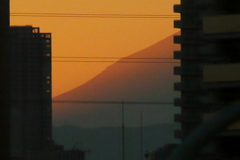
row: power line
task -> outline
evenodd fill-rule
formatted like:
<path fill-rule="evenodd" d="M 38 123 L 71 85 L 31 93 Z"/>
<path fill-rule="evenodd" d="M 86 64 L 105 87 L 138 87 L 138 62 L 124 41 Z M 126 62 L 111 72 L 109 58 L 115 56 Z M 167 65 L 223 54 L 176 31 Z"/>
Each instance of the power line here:
<path fill-rule="evenodd" d="M 179 63 L 181 62 L 167 61 L 158 61 L 161 60 L 171 60 L 180 61 L 172 58 L 146 58 L 148 57 L 142 58 L 135 58 L 113 57 L 51 57 L 55 60 L 52 60 L 52 62 L 89 62 L 98 63 L 96 62 L 103 63 L 114 63 L 112 62 L 121 63 Z M 101 59 L 99 60 L 71 60 L 73 59 Z M 57 60 L 55 59 L 71 59 L 69 60 Z M 111 59 L 109 60 L 100 60 L 102 59 Z M 111 60 L 112 59 L 114 60 Z M 116 59 L 118 60 L 115 60 Z M 147 60 L 149 61 L 146 61 Z"/>
<path fill-rule="evenodd" d="M 115 63 L 113 62 L 120 63 L 175 63 L 179 64 L 181 62 L 163 62 L 165 61 L 161 62 L 147 61 L 73 61 L 59 60 L 52 60 L 52 62 L 72 62 L 77 63 L 75 62 L 80 62 L 85 63 L 83 62 L 88 63 Z"/>
<path fill-rule="evenodd" d="M 132 59 L 130 60 L 135 59 L 148 59 L 152 60 L 159 59 L 164 59 L 165 60 L 166 59 L 171 60 L 175 60 L 177 59 L 169 58 L 164 58 L 158 57 L 154 58 L 146 57 L 137 58 L 123 57 L 59 57 L 55 56 L 51 58 L 61 58 L 66 59 L 64 58 L 75 59 Z"/>
<path fill-rule="evenodd" d="M 66 100 L 53 100 L 52 103 L 68 103 L 83 104 L 123 104 L 121 103 L 128 104 L 136 105 L 140 104 L 153 105 L 172 105 L 175 103 L 171 102 L 155 102 L 145 101 L 141 102 L 133 101 L 123 101 L 125 102 L 119 101 L 82 101 Z"/>
<path fill-rule="evenodd" d="M 9 15 L 12 16 L 18 16 L 35 17 L 63 17 L 61 18 L 65 17 L 82 18 L 180 18 L 180 16 L 176 15 L 165 15 L 161 14 L 157 15 L 143 14 L 82 14 L 64 13 L 27 13 L 13 12 Z"/>
<path fill-rule="evenodd" d="M 179 15 L 175 15 L 159 14 L 86 14 L 70 13 L 49 13 L 51 12 L 47 13 L 46 12 L 44 13 L 34 13 L 18 12 L 11 12 L 11 14 L 25 14 L 40 15 L 85 15 L 89 16 L 96 15 L 104 16 L 108 15 L 113 16 L 177 16 Z"/>

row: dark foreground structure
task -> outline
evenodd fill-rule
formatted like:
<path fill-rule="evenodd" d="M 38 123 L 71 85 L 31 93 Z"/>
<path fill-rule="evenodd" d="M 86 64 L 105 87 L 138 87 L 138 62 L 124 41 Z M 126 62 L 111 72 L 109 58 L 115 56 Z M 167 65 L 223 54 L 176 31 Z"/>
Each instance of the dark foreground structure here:
<path fill-rule="evenodd" d="M 195 128 L 213 116 L 219 111 L 232 104 L 240 100 L 240 26 L 240 2 L 233 0 L 181 0 L 181 5 L 174 5 L 174 11 L 181 14 L 181 20 L 174 21 L 174 28 L 181 28 L 181 36 L 174 36 L 174 42 L 181 45 L 181 51 L 174 51 L 174 58 L 182 60 L 180 66 L 174 68 L 174 73 L 181 76 L 181 82 L 174 84 L 174 89 L 181 92 L 181 98 L 175 99 L 175 106 L 181 107 L 181 114 L 175 115 L 175 121 L 181 123 L 181 130 L 175 131 L 175 137 L 184 141 L 192 132 Z M 240 155 L 238 149 L 240 146 L 240 127 L 239 123 L 235 122 L 213 137 L 202 153 L 197 156 L 196 159 L 239 159 Z"/>
<path fill-rule="evenodd" d="M 10 41 L 11 49 L 10 47 L 11 63 L 10 62 L 11 70 L 11 135 L 11 156 L 20 160 L 52 160 L 54 150 L 52 138 L 52 124 L 51 85 L 51 33 L 41 33 L 39 28 L 30 26 L 12 26 L 10 29 Z"/>
<path fill-rule="evenodd" d="M 1 97 L 0 102 L 0 124 L 1 128 L 0 137 L 1 142 L 0 159 L 9 160 L 10 160 L 10 95 L 10 69 L 9 62 L 10 64 L 9 43 L 9 0 L 1 0 L 0 3 L 0 61 L 1 59 L 0 66 L 0 93 Z"/>
<path fill-rule="evenodd" d="M 64 150 L 64 147 L 61 145 L 55 145 L 55 149 L 54 158 L 55 156 L 54 160 L 85 160 L 85 150 L 74 149 L 70 150 Z"/>

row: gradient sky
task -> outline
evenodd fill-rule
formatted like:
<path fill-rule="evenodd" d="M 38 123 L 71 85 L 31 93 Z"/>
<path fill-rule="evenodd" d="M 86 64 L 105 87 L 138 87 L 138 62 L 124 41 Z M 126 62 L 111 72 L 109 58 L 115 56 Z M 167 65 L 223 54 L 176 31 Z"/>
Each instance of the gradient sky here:
<path fill-rule="evenodd" d="M 11 16 L 11 25 L 31 25 L 35 27 L 40 27 L 41 32 L 52 32 L 52 53 L 53 57 L 59 56 L 64 57 L 122 57 L 127 56 L 147 47 L 178 31 L 179 30 L 173 28 L 173 18 L 163 19 L 110 19 L 88 18 L 79 18 L 25 17 L 19 17 Z M 179 0 L 83 0 L 11 0 L 11 13 L 65 13 L 88 14 L 156 14 L 173 15 L 173 4 L 179 4 Z M 53 62 L 53 97 L 85 83 L 105 69 L 108 66 L 112 63 L 93 63 Z"/>

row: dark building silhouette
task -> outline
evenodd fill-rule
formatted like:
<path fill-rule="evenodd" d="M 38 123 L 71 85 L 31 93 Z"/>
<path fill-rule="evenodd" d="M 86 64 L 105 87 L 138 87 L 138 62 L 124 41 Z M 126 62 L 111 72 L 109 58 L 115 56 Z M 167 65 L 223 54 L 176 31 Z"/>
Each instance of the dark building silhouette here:
<path fill-rule="evenodd" d="M 181 92 L 181 98 L 175 99 L 175 106 L 181 107 L 181 114 L 175 115 L 175 121 L 181 123 L 181 130 L 177 130 L 175 133 L 175 137 L 184 140 L 197 126 L 223 108 L 234 102 L 239 100 L 240 94 L 240 24 L 240 2 L 233 0 L 181 0 L 181 5 L 174 5 L 174 11 L 181 14 L 181 20 L 174 21 L 174 28 L 181 28 L 181 36 L 174 36 L 174 42 L 180 44 L 181 44 L 181 51 L 174 51 L 174 59 L 181 59 L 181 66 L 174 68 L 174 73 L 181 76 L 181 82 L 175 83 L 174 86 L 175 90 Z M 232 158 L 239 158 L 239 154 L 236 148 L 240 148 L 240 125 L 236 123 L 225 129 L 227 130 L 214 138 L 209 150 L 212 156 L 224 159 L 231 157 Z M 217 156 L 221 154 L 223 156 Z"/>
<path fill-rule="evenodd" d="M 48 160 L 52 159 L 53 148 L 52 135 L 52 124 L 51 87 L 51 33 L 41 33 L 39 27 L 25 26 L 12 26 L 10 29 L 10 40 L 11 48 L 10 46 L 11 60 L 11 132 L 11 152 L 12 156 L 21 160 Z"/>
<path fill-rule="evenodd" d="M 70 150 L 64 150 L 64 147 L 61 145 L 55 145 L 54 160 L 85 160 L 85 150 L 74 149 Z"/>
<path fill-rule="evenodd" d="M 10 160 L 10 129 L 9 131 L 10 125 L 10 95 L 9 97 L 10 91 L 10 80 L 9 57 L 10 56 L 9 51 L 9 0 L 1 0 L 0 3 L 0 57 L 1 61 L 0 66 L 0 93 L 1 97 L 0 104 L 0 124 L 1 128 L 0 137 L 1 142 L 0 159 L 9 160 Z"/>

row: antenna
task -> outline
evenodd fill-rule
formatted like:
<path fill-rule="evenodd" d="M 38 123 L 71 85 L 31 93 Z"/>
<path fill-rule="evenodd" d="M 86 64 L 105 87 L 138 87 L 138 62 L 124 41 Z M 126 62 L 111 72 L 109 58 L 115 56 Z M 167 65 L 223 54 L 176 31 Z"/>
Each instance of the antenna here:
<path fill-rule="evenodd" d="M 125 136 L 124 133 L 125 135 L 124 131 L 125 127 L 124 129 L 124 103 L 122 100 L 122 160 L 124 160 L 125 154 L 124 150 L 125 152 L 125 148 L 124 144 L 125 140 L 124 141 Z"/>
<path fill-rule="evenodd" d="M 142 160 L 143 154 L 143 135 L 142 122 L 142 112 L 140 118 L 141 126 L 140 125 L 141 129 L 141 132 L 140 130 L 141 134 L 140 140 L 141 144 L 140 146 L 141 148 L 140 147 L 141 151 L 140 155 L 141 153 L 140 158 Z"/>

